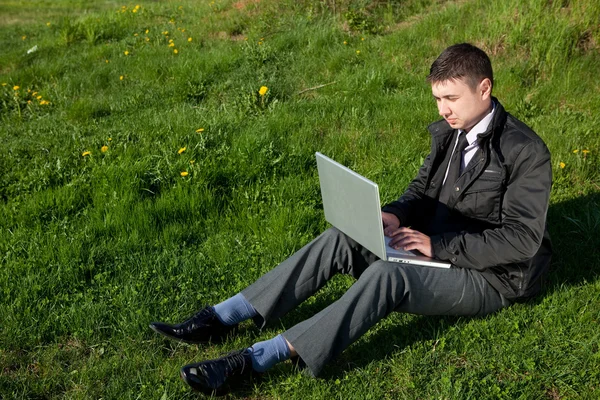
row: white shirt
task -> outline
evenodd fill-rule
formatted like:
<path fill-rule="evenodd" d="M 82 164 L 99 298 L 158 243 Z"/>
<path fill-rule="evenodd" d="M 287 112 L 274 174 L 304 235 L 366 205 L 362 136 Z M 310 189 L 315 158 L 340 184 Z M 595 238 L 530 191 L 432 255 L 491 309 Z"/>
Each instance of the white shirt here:
<path fill-rule="evenodd" d="M 477 140 L 478 135 L 485 132 L 491 123 L 495 109 L 495 105 L 492 101 L 492 111 L 489 113 L 482 119 L 465 135 L 468 143 L 467 147 L 462 151 L 460 172 L 462 172 L 469 163 L 479 148 Z M 452 153 L 454 153 L 460 136 L 464 131 L 459 128 L 459 133 L 456 138 L 453 148 Z M 448 165 L 445 174 L 443 183 L 445 183 L 450 165 Z"/>

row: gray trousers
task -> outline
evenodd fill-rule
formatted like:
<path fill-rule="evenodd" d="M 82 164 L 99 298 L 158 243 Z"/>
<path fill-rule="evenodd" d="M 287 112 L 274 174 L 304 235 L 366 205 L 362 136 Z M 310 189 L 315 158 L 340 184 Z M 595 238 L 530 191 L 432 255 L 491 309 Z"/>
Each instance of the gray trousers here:
<path fill-rule="evenodd" d="M 358 280 L 339 299 L 312 317 L 290 328 L 282 334 L 293 347 L 314 376 L 318 375 L 327 362 L 339 354 L 374 325 L 393 311 L 427 315 L 484 316 L 511 304 L 488 283 L 478 271 L 454 267 L 445 269 L 384 261 L 333 227 L 325 232 L 241 292 L 258 313 L 255 322 L 261 327 L 268 321 L 281 317 L 315 293 L 337 273 L 349 274 Z"/>

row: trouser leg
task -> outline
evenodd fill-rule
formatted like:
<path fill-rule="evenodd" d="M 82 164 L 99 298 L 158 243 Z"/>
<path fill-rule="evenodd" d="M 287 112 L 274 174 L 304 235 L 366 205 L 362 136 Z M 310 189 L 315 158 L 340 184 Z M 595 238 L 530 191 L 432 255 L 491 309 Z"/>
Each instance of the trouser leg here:
<path fill-rule="evenodd" d="M 279 318 L 312 295 L 337 273 L 345 273 L 357 277 L 372 263 L 378 259 L 376 256 L 333 227 L 325 232 L 242 291 L 243 295 L 259 314 L 254 321 L 260 326 L 270 319 Z"/>
<path fill-rule="evenodd" d="M 380 320 L 393 311 L 427 315 L 456 315 L 481 316 L 495 311 L 511 303 L 503 297 L 476 271 L 458 268 L 443 269 L 388 262 L 379 260 L 370 265 L 359 278 L 340 299 L 312 317 L 296 325 L 282 334 L 292 345 L 313 374 L 317 376 L 326 363 L 341 352 Z"/>

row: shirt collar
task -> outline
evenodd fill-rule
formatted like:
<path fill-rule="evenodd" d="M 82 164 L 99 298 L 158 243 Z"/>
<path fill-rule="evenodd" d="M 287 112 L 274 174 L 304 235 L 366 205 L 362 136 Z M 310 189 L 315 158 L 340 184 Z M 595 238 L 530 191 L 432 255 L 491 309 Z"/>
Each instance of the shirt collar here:
<path fill-rule="evenodd" d="M 478 135 L 485 132 L 489 125 L 492 120 L 496 107 L 495 103 L 496 102 L 492 101 L 492 111 L 489 113 L 474 126 L 466 136 L 469 145 L 473 145 L 474 141 L 475 143 Z M 463 133 L 463 130 L 459 130 L 459 134 Z"/>

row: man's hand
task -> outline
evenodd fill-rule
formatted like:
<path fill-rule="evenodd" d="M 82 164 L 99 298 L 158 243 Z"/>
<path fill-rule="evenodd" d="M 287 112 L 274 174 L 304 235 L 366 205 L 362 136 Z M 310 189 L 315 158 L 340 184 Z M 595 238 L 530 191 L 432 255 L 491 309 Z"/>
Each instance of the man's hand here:
<path fill-rule="evenodd" d="M 393 237 L 389 244 L 391 248 L 407 250 L 417 250 L 427 257 L 433 257 L 433 252 L 430 237 L 418 231 L 405 227 L 400 227 L 386 236 Z"/>
<path fill-rule="evenodd" d="M 385 212 L 381 212 L 382 216 L 383 225 L 384 233 L 387 236 L 391 237 L 391 233 L 396 230 L 400 227 L 400 222 L 398 218 L 398 217 L 393 214 Z"/>

